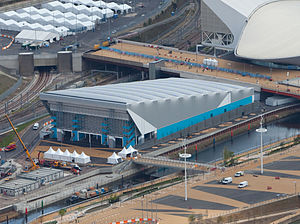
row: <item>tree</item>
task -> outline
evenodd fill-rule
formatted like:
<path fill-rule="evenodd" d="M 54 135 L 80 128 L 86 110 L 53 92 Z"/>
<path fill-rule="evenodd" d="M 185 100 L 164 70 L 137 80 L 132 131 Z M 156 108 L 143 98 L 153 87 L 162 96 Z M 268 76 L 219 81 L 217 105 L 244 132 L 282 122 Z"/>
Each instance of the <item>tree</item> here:
<path fill-rule="evenodd" d="M 189 221 L 189 223 L 193 223 L 195 220 L 195 216 L 193 215 L 189 215 L 188 219 Z"/>
<path fill-rule="evenodd" d="M 233 160 L 234 154 L 231 150 L 230 152 L 225 146 L 224 148 L 223 155 L 224 161 L 224 165 L 226 165 L 229 161 L 231 165 L 233 162 L 234 164 L 234 158 Z"/>
<path fill-rule="evenodd" d="M 62 219 L 62 218 L 65 214 L 66 213 L 66 209 L 60 209 L 59 212 L 60 217 L 61 215 L 61 221 Z"/>
<path fill-rule="evenodd" d="M 217 221 L 217 223 L 223 223 L 224 220 L 222 216 L 218 216 Z"/>

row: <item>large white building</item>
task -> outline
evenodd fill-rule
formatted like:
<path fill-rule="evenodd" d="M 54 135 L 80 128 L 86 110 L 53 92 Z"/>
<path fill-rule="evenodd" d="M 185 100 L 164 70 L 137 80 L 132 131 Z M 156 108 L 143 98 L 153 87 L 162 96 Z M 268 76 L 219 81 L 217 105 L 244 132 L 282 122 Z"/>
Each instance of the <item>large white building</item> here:
<path fill-rule="evenodd" d="M 199 80 L 175 78 L 153 80 L 100 86 L 46 92 L 40 94 L 40 98 L 43 102 L 51 115 L 55 125 L 53 129 L 54 133 L 52 137 L 60 139 L 63 136 L 64 141 L 91 141 L 96 144 L 107 145 L 111 147 L 122 147 L 132 145 L 139 145 L 149 141 L 158 141 L 162 139 L 171 138 L 181 133 L 186 134 L 198 130 L 209 127 L 223 121 L 233 119 L 236 117 L 252 112 L 252 107 L 254 100 L 254 89 L 235 85 Z"/>

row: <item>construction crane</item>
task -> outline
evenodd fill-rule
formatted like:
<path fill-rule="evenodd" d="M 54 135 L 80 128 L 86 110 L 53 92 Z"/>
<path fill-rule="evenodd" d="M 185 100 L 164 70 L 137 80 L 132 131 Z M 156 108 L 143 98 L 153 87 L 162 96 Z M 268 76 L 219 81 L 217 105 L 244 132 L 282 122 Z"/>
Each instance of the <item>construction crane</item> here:
<path fill-rule="evenodd" d="M 34 170 L 39 169 L 39 166 L 37 165 L 36 164 L 31 157 L 31 156 L 28 150 L 20 137 L 17 131 L 13 125 L 10 119 L 6 113 L 5 115 L 14 131 L 22 145 L 25 152 L 26 152 L 27 156 L 31 162 L 32 163 L 32 167 L 28 170 Z"/>

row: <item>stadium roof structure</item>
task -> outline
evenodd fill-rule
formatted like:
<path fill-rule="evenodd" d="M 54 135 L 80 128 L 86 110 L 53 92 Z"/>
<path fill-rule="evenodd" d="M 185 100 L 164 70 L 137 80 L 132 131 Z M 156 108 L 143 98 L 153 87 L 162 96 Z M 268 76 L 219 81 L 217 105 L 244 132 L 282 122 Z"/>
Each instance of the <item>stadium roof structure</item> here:
<path fill-rule="evenodd" d="M 269 60 L 285 63 L 296 64 L 294 59 L 300 56 L 300 44 L 299 40 L 300 20 L 300 1 L 288 0 L 284 1 L 280 1 L 270 2 L 260 7 L 251 14 L 246 25 L 243 30 L 239 41 L 235 51 L 235 54 L 240 57 L 252 59 Z"/>
<path fill-rule="evenodd" d="M 52 91 L 40 94 L 40 99 L 45 101 L 58 102 L 70 105 L 71 104 L 81 107 L 90 108 L 106 108 L 111 109 L 126 110 L 135 123 L 141 133 L 145 134 L 156 130 L 204 113 L 237 102 L 237 107 L 244 104 L 239 101 L 246 99 L 248 104 L 253 102 L 254 92 L 253 88 L 244 87 L 236 85 L 200 80 L 177 78 L 170 78 L 166 79 L 161 79 L 108 85 L 55 91 Z"/>
<path fill-rule="evenodd" d="M 233 43 L 226 47 L 234 49 L 236 45 L 239 38 L 240 34 L 244 27 L 247 22 L 248 18 L 255 9 L 271 0 L 204 0 L 204 2 L 223 22 L 229 29 L 232 33 L 234 37 Z"/>

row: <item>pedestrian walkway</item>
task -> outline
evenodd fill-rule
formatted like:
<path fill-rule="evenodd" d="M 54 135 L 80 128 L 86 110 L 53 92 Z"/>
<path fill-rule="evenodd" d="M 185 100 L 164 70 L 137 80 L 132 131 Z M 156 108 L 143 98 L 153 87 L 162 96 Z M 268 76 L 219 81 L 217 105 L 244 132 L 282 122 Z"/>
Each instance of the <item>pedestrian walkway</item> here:
<path fill-rule="evenodd" d="M 169 159 L 165 157 L 153 157 L 143 156 L 141 157 L 137 157 L 137 158 L 133 160 L 133 162 L 138 164 L 156 166 L 172 168 L 183 169 L 185 168 L 185 163 L 184 161 L 176 160 Z M 187 161 L 186 164 L 186 168 L 190 170 L 194 170 L 209 171 L 217 169 L 225 169 L 225 168 L 218 166 L 214 166 L 209 164 L 192 162 Z"/>

